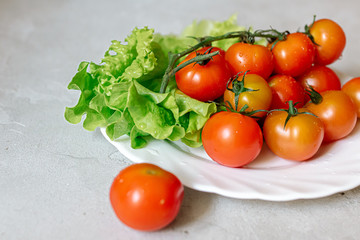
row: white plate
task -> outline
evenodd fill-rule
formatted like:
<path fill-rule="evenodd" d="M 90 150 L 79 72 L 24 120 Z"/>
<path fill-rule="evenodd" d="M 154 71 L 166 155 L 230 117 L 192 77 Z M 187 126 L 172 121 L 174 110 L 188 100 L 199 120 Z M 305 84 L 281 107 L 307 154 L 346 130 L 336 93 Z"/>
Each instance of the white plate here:
<path fill-rule="evenodd" d="M 245 168 L 231 168 L 219 165 L 210 159 L 202 148 L 191 148 L 180 142 L 153 140 L 144 148 L 135 150 L 130 147 L 130 140 L 127 136 L 112 142 L 105 133 L 105 129 L 101 129 L 102 134 L 111 143 L 125 156 L 135 163 L 146 162 L 155 164 L 175 174 L 185 186 L 196 190 L 215 193 L 229 197 L 243 199 L 258 199 L 276 201 L 285 201 L 299 199 L 319 198 L 354 188 L 360 185 L 360 124 L 358 123 L 350 136 L 333 143 L 323 145 L 312 160 L 300 163 L 282 159 L 274 155 L 265 145 L 257 159 Z"/>

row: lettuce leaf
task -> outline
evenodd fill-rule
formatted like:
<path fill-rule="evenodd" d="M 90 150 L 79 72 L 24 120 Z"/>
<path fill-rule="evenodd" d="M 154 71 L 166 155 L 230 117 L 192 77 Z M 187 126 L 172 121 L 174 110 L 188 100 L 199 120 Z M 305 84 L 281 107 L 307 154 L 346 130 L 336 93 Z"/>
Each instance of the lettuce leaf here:
<path fill-rule="evenodd" d="M 232 15 L 228 20 L 222 22 L 207 20 L 195 21 L 190 25 L 179 35 L 162 35 L 147 27 L 134 29 L 124 42 L 113 40 L 109 48 L 99 64 L 92 62 L 81 62 L 75 75 L 69 84 L 67 89 L 80 91 L 78 102 L 74 107 L 66 107 L 64 115 L 66 120 L 73 124 L 79 124 L 83 118 L 83 127 L 87 130 L 92 131 L 99 127 L 105 127 L 107 135 L 114 141 L 124 135 L 128 135 L 131 140 L 131 147 L 136 148 L 144 148 L 149 140 L 155 139 L 175 141 L 179 140 L 192 147 L 201 147 L 201 130 L 210 116 L 217 111 L 216 103 L 204 103 L 191 98 L 179 91 L 174 78 L 170 80 L 166 93 L 159 93 L 162 77 L 168 64 L 168 52 L 179 53 L 198 42 L 194 39 L 189 37 L 218 36 L 228 32 L 246 30 L 244 27 L 238 25 L 236 15 Z M 213 45 L 227 50 L 238 39 L 227 39 L 212 43 Z"/>
<path fill-rule="evenodd" d="M 219 36 L 225 34 L 229 32 L 249 30 L 244 27 L 237 24 L 237 16 L 238 15 L 234 14 L 224 21 L 207 20 L 195 21 L 184 29 L 181 35 L 183 37 L 194 37 L 215 36 Z M 226 51 L 230 46 L 238 41 L 238 39 L 235 38 L 231 39 L 226 39 L 214 42 L 213 41 L 213 46 L 221 48 Z M 266 45 L 267 43 L 266 38 L 256 40 L 255 44 Z"/>
<path fill-rule="evenodd" d="M 154 41 L 158 42 L 166 56 L 170 52 L 177 53 L 181 52 L 185 50 L 190 46 L 196 44 L 197 42 L 196 40 L 192 38 L 188 38 L 187 36 L 180 36 L 173 34 L 164 35 L 157 33 L 158 34 L 154 34 Z"/>
<path fill-rule="evenodd" d="M 229 32 L 246 30 L 246 28 L 237 24 L 237 15 L 233 15 L 228 19 L 222 22 L 218 21 L 210 20 L 192 21 L 194 22 L 183 30 L 181 36 L 185 37 L 189 37 L 189 36 L 193 37 L 214 36 L 219 36 Z M 226 39 L 224 40 L 216 41 L 211 45 L 227 50 L 230 46 L 238 41 L 237 39 Z"/>
<path fill-rule="evenodd" d="M 107 134 L 113 141 L 124 135 L 130 136 L 132 148 L 140 148 L 146 146 L 147 140 L 156 139 L 175 141 L 180 140 L 192 147 L 197 147 L 201 146 L 200 132 L 206 121 L 216 110 L 215 103 L 204 103 L 191 98 L 177 90 L 174 78 L 170 83 L 166 93 L 158 93 L 162 77 L 167 66 L 167 52 L 180 52 L 188 47 L 189 39 L 172 35 L 166 35 L 154 34 L 154 30 L 146 27 L 141 29 L 135 28 L 125 41 L 124 45 L 119 41 L 114 40 L 106 52 L 100 64 L 89 62 L 80 63 L 78 71 L 68 85 L 68 89 L 81 91 L 80 96 L 77 104 L 73 107 L 67 107 L 64 114 L 67 121 L 74 124 L 80 123 L 84 117 L 83 126 L 86 130 L 92 131 L 99 127 L 105 127 Z"/>

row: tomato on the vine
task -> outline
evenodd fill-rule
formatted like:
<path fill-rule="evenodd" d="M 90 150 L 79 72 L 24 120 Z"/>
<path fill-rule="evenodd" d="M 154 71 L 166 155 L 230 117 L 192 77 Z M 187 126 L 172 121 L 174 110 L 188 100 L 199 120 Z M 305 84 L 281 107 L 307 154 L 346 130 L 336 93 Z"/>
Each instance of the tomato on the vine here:
<path fill-rule="evenodd" d="M 360 77 L 356 77 L 358 78 L 354 78 L 346 82 L 342 87 L 342 91 L 344 91 L 353 101 L 356 106 L 357 110 L 357 115 L 359 119 L 360 117 Z"/>
<path fill-rule="evenodd" d="M 278 156 L 285 159 L 297 161 L 304 161 L 310 159 L 318 152 L 324 137 L 324 126 L 320 119 L 313 115 L 305 113 L 307 110 L 303 108 L 298 108 L 298 114 L 291 116 L 287 122 L 288 112 L 284 111 L 273 111 L 269 113 L 264 122 L 263 131 L 265 141 L 270 150 Z"/>
<path fill-rule="evenodd" d="M 272 98 L 272 93 L 270 88 L 266 80 L 260 76 L 256 74 L 244 74 L 242 75 L 238 75 L 229 83 L 227 88 L 224 93 L 224 102 L 228 107 L 232 108 L 237 111 L 240 111 L 245 105 L 248 106 L 247 111 L 268 110 L 271 104 Z M 259 117 L 263 117 L 266 113 L 265 111 L 259 111 L 261 112 L 254 113 L 253 116 Z M 236 99 L 238 99 L 236 104 Z M 235 97 L 238 96 L 238 98 Z"/>
<path fill-rule="evenodd" d="M 225 56 L 226 61 L 229 63 L 233 76 L 239 73 L 248 71 L 252 74 L 257 74 L 266 79 L 270 76 L 272 72 L 274 67 L 273 56 L 269 49 L 261 45 L 252 44 L 248 43 L 239 42 L 234 44 L 226 51 Z"/>
<path fill-rule="evenodd" d="M 296 33 L 292 33 L 286 36 L 286 39 L 281 41 L 276 41 L 269 46 L 272 50 L 274 58 L 274 72 L 278 74 L 284 74 L 289 75 L 295 77 L 300 75 L 312 66 L 315 58 L 315 47 L 313 43 L 307 35 L 303 33 L 297 32 Z"/>
<path fill-rule="evenodd" d="M 140 163 L 131 165 L 122 170 L 115 178 L 110 189 L 110 201 L 116 215 L 126 225 L 134 229 L 145 231 L 153 231 L 158 230 L 166 226 L 174 220 L 178 213 L 183 199 L 184 191 L 184 187 L 178 178 L 171 173 L 155 165 L 147 163 Z"/>
<path fill-rule="evenodd" d="M 263 142 L 263 136 L 260 128 L 257 122 L 251 117 L 235 112 L 222 111 L 215 114 L 207 121 L 202 131 L 202 142 L 205 150 L 209 157 L 220 164 L 230 167 L 240 167 L 250 163 L 258 156 L 261 150 Z"/>
<path fill-rule="evenodd" d="M 304 88 L 309 89 L 308 87 L 309 85 L 315 90 L 318 92 L 322 92 L 330 90 L 340 90 L 341 88 L 341 82 L 339 78 L 335 72 L 330 68 L 326 66 L 314 66 L 310 68 L 310 69 L 296 79 L 301 83 L 301 84 Z"/>
<path fill-rule="evenodd" d="M 311 86 L 314 90 L 318 92 L 322 92 L 332 90 L 340 90 L 341 88 L 341 82 L 339 78 L 335 72 L 330 68 L 326 66 L 315 65 L 303 74 L 297 78 L 297 81 L 302 85 L 304 89 L 309 90 L 309 86 Z M 306 94 L 306 103 L 309 99 L 309 98 Z"/>
<path fill-rule="evenodd" d="M 324 142 L 329 142 L 337 140 L 345 137 L 351 133 L 354 128 L 356 124 L 357 118 L 357 111 L 355 106 L 352 100 L 346 93 L 342 91 L 331 90 L 316 94 L 312 97 L 312 101 L 307 103 L 305 106 L 308 110 L 315 114 L 324 124 L 325 129 Z"/>
<path fill-rule="evenodd" d="M 305 91 L 301 85 L 292 77 L 288 75 L 279 74 L 271 77 L 268 83 L 272 91 L 272 100 L 270 109 L 281 109 L 285 108 L 286 110 L 289 106 L 288 103 L 291 99 L 295 103 L 297 103 L 296 107 L 302 107 L 305 103 Z"/>
<path fill-rule="evenodd" d="M 316 44 L 316 49 L 315 64 L 322 65 L 328 65 L 332 63 L 338 59 L 341 55 L 345 47 L 346 43 L 346 37 L 344 32 L 340 25 L 333 21 L 329 19 L 321 19 L 314 22 L 310 27 L 310 33 L 313 37 L 314 41 Z"/>
<path fill-rule="evenodd" d="M 175 77 L 177 85 L 180 90 L 187 95 L 200 101 L 211 101 L 222 96 L 226 88 L 226 84 L 231 77 L 231 72 L 227 63 L 224 57 L 224 52 L 221 48 L 213 47 L 210 51 L 210 47 L 205 47 L 189 54 L 180 64 L 181 64 L 197 56 L 197 54 L 203 54 L 211 52 L 219 51 L 221 53 L 213 57 L 208 61 L 204 61 L 203 63 L 191 64 L 186 66 L 175 73 Z"/>

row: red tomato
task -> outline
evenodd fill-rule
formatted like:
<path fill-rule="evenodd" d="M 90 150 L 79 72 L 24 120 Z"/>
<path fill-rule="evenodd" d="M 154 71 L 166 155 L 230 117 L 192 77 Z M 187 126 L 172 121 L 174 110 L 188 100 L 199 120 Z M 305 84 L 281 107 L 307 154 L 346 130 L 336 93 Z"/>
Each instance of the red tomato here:
<path fill-rule="evenodd" d="M 207 121 L 202 131 L 202 142 L 205 150 L 209 157 L 220 164 L 230 167 L 241 167 L 253 161 L 257 157 L 261 150 L 263 142 L 263 138 L 261 130 L 256 121 L 250 117 L 234 112 L 228 112 L 224 111 L 215 114 Z"/>
<path fill-rule="evenodd" d="M 271 151 L 280 157 L 285 159 L 297 161 L 304 161 L 310 159 L 316 154 L 322 143 L 324 135 L 324 126 L 320 119 L 312 115 L 306 114 L 299 114 L 290 118 L 285 127 L 284 126 L 288 113 L 284 111 L 274 111 L 269 113 L 264 122 L 263 131 L 265 141 Z M 297 112 L 303 112 L 307 110 L 299 108 Z"/>
<path fill-rule="evenodd" d="M 321 19 L 314 22 L 310 27 L 310 33 L 313 37 L 316 44 L 317 44 L 316 49 L 315 64 L 322 65 L 327 65 L 332 63 L 340 57 L 346 44 L 346 37 L 344 32 L 342 28 L 335 22 L 329 19 Z"/>
<path fill-rule="evenodd" d="M 301 85 L 292 77 L 288 75 L 282 75 L 278 74 L 271 77 L 268 83 L 272 91 L 272 101 L 270 109 L 288 109 L 289 106 L 288 103 L 291 99 L 295 103 L 297 103 L 296 107 L 302 107 L 305 103 L 305 91 Z"/>
<path fill-rule="evenodd" d="M 304 89 L 309 89 L 309 84 L 315 91 L 319 92 L 322 92 L 330 90 L 340 90 L 341 88 L 341 82 L 339 78 L 335 72 L 331 69 L 329 67 L 323 66 L 313 66 L 307 71 L 296 79 L 302 85 Z M 309 99 L 309 98 L 306 94 L 306 103 Z"/>
<path fill-rule="evenodd" d="M 360 77 L 356 77 L 358 78 L 354 78 L 347 82 L 343 85 L 342 90 L 343 91 L 352 99 L 357 108 L 357 115 L 359 119 L 360 117 Z"/>
<path fill-rule="evenodd" d="M 158 230 L 166 226 L 173 221 L 178 214 L 183 197 L 184 189 L 182 184 L 177 177 L 161 168 L 152 164 L 144 163 L 134 164 L 124 169 L 117 175 L 112 184 L 110 191 L 110 200 L 113 208 L 118 218 L 126 225 L 134 229 L 145 231 L 151 231 Z"/>
<path fill-rule="evenodd" d="M 335 72 L 333 70 L 326 66 L 314 66 L 310 68 L 310 69 L 296 79 L 302 84 L 303 87 L 308 89 L 308 85 L 312 86 L 314 90 L 318 92 L 322 92 L 330 90 L 340 90 L 341 88 L 341 82 L 339 78 Z"/>
<path fill-rule="evenodd" d="M 176 72 L 175 77 L 178 87 L 181 91 L 187 95 L 200 101 L 211 101 L 222 96 L 226 88 L 227 83 L 231 77 L 230 70 L 227 63 L 224 58 L 221 54 L 214 56 L 211 60 L 204 65 L 196 64 L 190 64 Z M 194 52 L 190 53 L 180 64 L 195 57 L 196 53 L 203 54 L 211 47 L 206 47 Z M 224 54 L 223 50 L 215 47 L 210 51 L 213 52 L 218 50 Z"/>
<path fill-rule="evenodd" d="M 356 124 L 357 118 L 357 111 L 355 106 L 353 102 L 349 96 L 345 92 L 341 91 L 333 91 L 320 92 L 322 99 L 320 103 L 316 104 L 312 102 L 308 102 L 305 107 L 321 119 L 324 124 L 325 130 L 324 142 L 328 142 L 337 140 L 346 137 L 354 128 Z"/>
<path fill-rule="evenodd" d="M 287 36 L 286 40 L 282 41 L 275 42 L 275 46 L 271 49 L 274 57 L 274 72 L 278 74 L 284 74 L 289 75 L 295 77 L 300 75 L 312 66 L 315 56 L 315 47 L 311 40 L 306 34 L 297 32 L 298 33 L 292 33 Z"/>
<path fill-rule="evenodd" d="M 272 93 L 270 88 L 266 80 L 260 76 L 256 74 L 246 74 L 243 79 L 243 75 L 239 75 L 238 80 L 234 80 L 227 87 L 232 90 L 225 90 L 224 97 L 224 103 L 230 108 L 229 102 L 236 111 L 240 111 L 245 105 L 249 106 L 247 111 L 262 110 L 268 110 L 271 104 L 272 97 Z M 236 109 L 235 94 L 232 85 L 234 81 L 238 84 L 243 86 L 239 90 L 238 104 Z M 264 112 L 257 112 L 252 116 L 261 117 L 267 113 L 263 111 Z"/>
<path fill-rule="evenodd" d="M 273 57 L 271 51 L 267 48 L 263 46 L 259 45 L 244 43 L 241 42 L 233 44 L 225 53 L 225 58 L 229 64 L 233 75 L 243 72 L 249 71 L 253 74 L 257 74 L 266 79 L 269 77 L 273 70 L 274 66 Z"/>

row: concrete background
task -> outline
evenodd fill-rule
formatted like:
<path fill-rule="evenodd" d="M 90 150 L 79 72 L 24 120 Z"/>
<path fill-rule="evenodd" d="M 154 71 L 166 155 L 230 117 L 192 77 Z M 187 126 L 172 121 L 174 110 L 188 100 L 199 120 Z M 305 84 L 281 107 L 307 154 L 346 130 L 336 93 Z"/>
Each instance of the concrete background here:
<path fill-rule="evenodd" d="M 138 232 L 123 225 L 115 216 L 109 204 L 108 193 L 113 178 L 120 170 L 131 163 L 110 144 L 105 140 L 99 131 L 89 132 L 83 130 L 81 125 L 72 125 L 66 122 L 63 117 L 65 106 L 73 106 L 77 101 L 78 93 L 65 89 L 81 61 L 99 61 L 113 39 L 123 40 L 135 26 L 149 26 L 161 33 L 178 33 L 195 19 L 225 20 L 232 14 L 237 13 L 240 24 L 258 29 L 272 27 L 283 30 L 295 31 L 306 23 L 310 23 L 314 14 L 321 18 L 331 18 L 341 24 L 347 35 L 348 42 L 341 61 L 336 62 L 332 67 L 353 76 L 359 76 L 360 36 L 360 2 L 355 0 L 331 1 L 320 0 L 270 1 L 237 1 L 233 0 L 211 1 L 150 1 L 90 1 L 0 0 L 0 239 L 191 239 L 360 239 L 360 188 L 319 199 L 284 202 L 272 202 L 257 200 L 237 200 L 186 188 L 184 201 L 179 215 L 171 225 L 161 231 L 150 233 Z"/>

